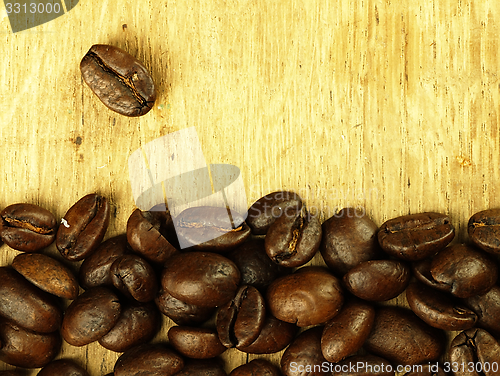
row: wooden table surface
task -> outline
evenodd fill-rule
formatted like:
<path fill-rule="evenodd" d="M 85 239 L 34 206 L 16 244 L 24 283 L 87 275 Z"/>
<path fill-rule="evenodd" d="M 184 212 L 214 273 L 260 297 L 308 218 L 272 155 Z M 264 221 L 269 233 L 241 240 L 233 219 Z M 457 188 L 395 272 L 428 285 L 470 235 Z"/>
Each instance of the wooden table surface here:
<path fill-rule="evenodd" d="M 296 190 L 325 220 L 343 206 L 363 206 L 378 225 L 390 218 L 409 213 L 436 211 L 448 213 L 457 229 L 456 241 L 466 241 L 466 221 L 476 211 L 500 206 L 499 84 L 499 43 L 500 5 L 494 1 L 445 0 L 441 1 L 240 0 L 182 1 L 81 0 L 76 7 L 65 15 L 43 25 L 13 34 L 4 7 L 0 8 L 0 42 L 2 46 L 2 66 L 0 70 L 0 208 L 19 201 L 40 204 L 61 218 L 69 207 L 86 193 L 97 192 L 110 198 L 114 211 L 106 238 L 124 232 L 127 219 L 135 206 L 130 186 L 127 160 L 133 151 L 158 137 L 192 126 L 196 127 L 207 163 L 229 163 L 240 167 L 249 205 L 263 195 L 278 189 Z M 138 57 L 151 72 L 158 89 L 158 99 L 152 111 L 141 118 L 128 118 L 107 110 L 82 81 L 78 64 L 89 48 L 98 43 L 115 45 Z M 77 358 L 95 376 L 111 372 L 117 356 L 94 343 L 78 349 L 65 344 L 59 357 Z M 246 355 L 232 349 L 224 355 L 229 369 L 247 360 Z M 0 262 L 5 265 L 18 253 L 4 245 L 1 249 Z M 164 340 L 170 321 L 166 320 L 158 340 Z M 278 363 L 280 355 L 267 357 Z M 54 246 L 47 251 L 56 255 Z"/>

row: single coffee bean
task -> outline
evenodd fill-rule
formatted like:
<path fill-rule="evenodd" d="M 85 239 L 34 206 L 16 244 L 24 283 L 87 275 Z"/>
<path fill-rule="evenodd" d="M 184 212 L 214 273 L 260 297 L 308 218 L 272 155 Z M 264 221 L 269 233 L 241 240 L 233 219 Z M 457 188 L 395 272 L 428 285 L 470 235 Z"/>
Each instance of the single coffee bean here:
<path fill-rule="evenodd" d="M 178 326 L 172 326 L 168 332 L 169 343 L 182 355 L 189 358 L 204 359 L 213 358 L 222 354 L 227 349 L 220 341 L 216 330 L 207 328 Z"/>
<path fill-rule="evenodd" d="M 127 223 L 127 238 L 130 245 L 134 251 L 154 264 L 164 264 L 167 259 L 178 252 L 174 245 L 170 242 L 168 233 L 172 232 L 173 223 L 169 212 L 163 211 L 143 211 L 136 209 L 130 216 Z"/>
<path fill-rule="evenodd" d="M 108 239 L 99 245 L 95 252 L 85 259 L 81 265 L 79 271 L 79 281 L 81 286 L 85 289 L 100 286 L 113 286 L 112 277 L 110 270 L 113 263 L 116 259 L 128 253 L 127 240 L 126 235 L 120 235 Z"/>
<path fill-rule="evenodd" d="M 0 349 L 0 360 L 8 364 L 19 367 L 30 368 L 35 368 L 42 367 L 49 363 L 59 352 L 61 345 L 61 338 L 59 332 L 47 333 L 38 333 L 27 330 L 9 321 L 0 321 L 0 342 L 2 346 Z"/>
<path fill-rule="evenodd" d="M 246 364 L 241 365 L 234 369 L 232 371 L 229 375 L 230 376 L 282 376 L 282 375 L 278 368 L 267 360 L 265 359 L 254 359 Z"/>
<path fill-rule="evenodd" d="M 186 303 L 206 307 L 216 307 L 225 304 L 233 298 L 237 290 L 240 279 L 240 274 L 235 264 L 224 256 L 218 254 L 206 252 L 189 252 L 185 253 L 181 253 L 171 257 L 165 265 L 161 279 L 162 288 L 167 291 L 176 298 Z"/>
<path fill-rule="evenodd" d="M 422 365 L 412 366 L 413 371 L 408 372 L 403 376 L 447 376 L 447 374 L 443 369 L 438 363 L 433 363 L 435 364 L 426 364 Z"/>
<path fill-rule="evenodd" d="M 486 293 L 481 295 L 477 295 L 464 299 L 464 303 L 472 310 L 476 313 L 478 317 L 477 326 L 485 329 L 496 337 L 500 337 L 500 320 L 497 319 L 500 317 L 500 287 L 496 284 Z"/>
<path fill-rule="evenodd" d="M 270 259 L 276 263 L 285 267 L 295 267 L 302 266 L 313 258 L 320 245 L 322 233 L 321 226 L 318 217 L 312 215 L 303 209 L 283 215 L 274 222 L 269 229 L 265 238 L 265 244 L 266 252 Z"/>
<path fill-rule="evenodd" d="M 349 291 L 356 296 L 362 299 L 370 301 L 384 301 L 392 299 L 396 297 L 403 292 L 408 285 L 411 277 L 411 272 L 409 267 L 406 263 L 396 260 L 373 260 L 364 262 L 353 268 L 343 277 L 344 284 Z"/>
<path fill-rule="evenodd" d="M 449 292 L 449 286 L 438 282 L 433 278 L 430 271 L 432 263 L 432 258 L 422 260 L 415 262 L 413 262 L 411 268 L 412 268 L 412 272 L 416 279 L 425 285 L 437 290 L 444 292 Z"/>
<path fill-rule="evenodd" d="M 174 221 L 181 245 L 185 248 L 190 247 L 190 250 L 225 253 L 235 249 L 249 238 L 251 232 L 243 217 L 235 211 L 231 211 L 231 217 L 229 217 L 227 208 L 204 206 L 189 208 L 183 211 L 176 217 Z"/>
<path fill-rule="evenodd" d="M 22 327 L 35 332 L 44 333 L 48 333 L 53 332 L 59 329 L 62 321 L 62 311 L 55 297 L 41 290 L 29 282 L 16 271 L 8 267 L 0 267 L 0 316 L 10 320 Z"/>
<path fill-rule="evenodd" d="M 82 198 L 67 211 L 57 232 L 56 241 L 57 248 L 63 257 L 70 261 L 78 261 L 84 259 L 94 252 L 102 241 L 106 232 L 109 223 L 110 215 L 110 207 L 107 199 L 96 194 L 90 194 Z"/>
<path fill-rule="evenodd" d="M 375 317 L 375 311 L 374 307 L 367 303 L 356 299 L 350 301 L 343 306 L 339 314 L 329 321 L 324 328 L 321 339 L 321 347 L 322 353 L 326 360 L 332 363 L 336 363 L 358 351 L 362 346 L 369 335 L 371 331 Z"/>
<path fill-rule="evenodd" d="M 248 346 L 258 337 L 264 325 L 266 314 L 264 299 L 259 291 L 255 287 L 244 285 L 239 288 L 234 299 L 226 304 L 220 307 L 217 313 L 216 322 L 217 330 L 219 338 L 222 344 L 228 348 L 238 346 Z"/>
<path fill-rule="evenodd" d="M 25 278 L 30 282 L 42 290 L 62 298 L 74 300 L 78 295 L 79 289 L 78 281 L 69 268 L 68 268 L 60 262 L 53 258 L 42 254 L 34 253 L 21 253 L 15 257 L 12 263 L 12 267 Z"/>
<path fill-rule="evenodd" d="M 111 330 L 97 341 L 104 347 L 109 350 L 117 352 L 124 352 L 133 347 L 148 342 L 153 339 L 160 329 L 161 321 L 161 316 L 156 306 L 152 303 L 141 304 L 133 302 L 123 308 L 117 322 Z"/>
<path fill-rule="evenodd" d="M 161 313 L 173 320 L 176 324 L 186 326 L 195 326 L 206 322 L 212 315 L 215 309 L 214 307 L 203 307 L 186 303 L 172 296 L 168 291 L 161 289 L 156 298 L 155 297 L 155 302 Z"/>
<path fill-rule="evenodd" d="M 487 252 L 495 254 L 500 254 L 500 209 L 490 209 L 476 213 L 469 219 L 468 226 L 468 235 L 473 244 L 474 244 L 481 249 Z"/>
<path fill-rule="evenodd" d="M 116 294 L 109 289 L 104 287 L 97 287 L 88 290 L 82 294 L 70 304 L 65 313 L 62 324 L 61 333 L 65 341 L 74 346 L 83 346 L 98 340 L 110 331 L 115 325 L 118 320 L 121 310 L 121 305 Z"/>
<path fill-rule="evenodd" d="M 89 376 L 86 370 L 72 361 L 68 359 L 60 359 L 51 362 L 42 369 L 36 376 Z"/>
<path fill-rule="evenodd" d="M 412 310 L 418 317 L 431 326 L 436 328 L 450 331 L 465 330 L 473 327 L 477 320 L 477 315 L 471 310 L 453 300 L 451 296 L 431 288 L 420 283 L 411 283 L 406 290 L 406 297 L 409 305 Z"/>
<path fill-rule="evenodd" d="M 127 296 L 144 303 L 154 300 L 157 293 L 158 285 L 157 278 L 154 270 L 149 263 L 138 255 L 130 254 L 126 254 L 116 259 L 111 266 L 110 271 L 113 284 L 118 290 Z"/>
<path fill-rule="evenodd" d="M 278 218 L 285 214 L 292 213 L 302 208 L 302 200 L 298 194 L 287 191 L 277 191 L 264 196 L 251 205 L 248 212 L 247 222 L 253 234 L 258 235 L 265 235 L 270 227 L 275 221 Z"/>
<path fill-rule="evenodd" d="M 181 356 L 163 344 L 145 344 L 133 348 L 122 354 L 118 359 L 114 368 L 114 376 L 140 376 L 144 375 L 153 376 L 172 376 L 181 370 L 184 366 L 184 362 Z"/>
<path fill-rule="evenodd" d="M 443 214 L 430 212 L 401 216 L 385 222 L 381 227 L 378 233 L 378 241 L 383 250 L 392 256 L 401 259 L 411 261 L 421 260 L 431 256 L 449 244 L 454 237 L 455 231 L 453 226 L 450 221 L 449 217 Z"/>
<path fill-rule="evenodd" d="M 174 376 L 228 376 L 224 369 L 224 364 L 221 358 L 201 359 L 188 359 L 190 358 L 184 360 L 184 368 Z"/>
<path fill-rule="evenodd" d="M 497 279 L 498 272 L 498 268 L 494 260 L 485 252 L 471 246 L 462 244 L 455 244 L 444 249 L 437 254 L 432 260 L 430 272 L 435 281 L 441 284 L 448 286 L 448 291 L 452 294 L 460 298 L 466 298 L 485 293 L 494 285 Z"/>
<path fill-rule="evenodd" d="M 395 367 L 393 367 L 390 362 L 380 357 L 369 354 L 365 355 L 358 355 L 352 356 L 334 365 L 332 364 L 333 369 L 332 376 L 395 376 Z"/>
<path fill-rule="evenodd" d="M 267 291 L 267 297 L 268 307 L 272 315 L 279 319 L 289 323 L 293 323 L 300 327 L 323 324 L 330 320 L 339 312 L 344 300 L 342 288 L 339 280 L 324 268 L 308 266 L 299 269 L 290 275 L 279 278 L 270 285 Z"/>
<path fill-rule="evenodd" d="M 323 235 L 320 248 L 322 257 L 329 268 L 338 275 L 342 276 L 354 267 L 363 262 L 380 258 L 381 252 L 377 238 L 378 227 L 366 214 L 365 210 L 353 208 L 344 208 L 323 223 L 322 227 Z"/>
<path fill-rule="evenodd" d="M 16 250 L 26 252 L 36 252 L 47 247 L 54 241 L 57 227 L 57 223 L 53 214 L 45 209 L 33 204 L 20 203 L 8 206 L 0 212 L 0 237 L 5 244 Z"/>
<path fill-rule="evenodd" d="M 144 115 L 151 110 L 156 99 L 155 85 L 145 66 L 128 53 L 116 47 L 107 45 L 93 45 L 83 58 L 80 64 L 80 68 L 83 79 L 97 97 L 110 109 L 122 115 L 133 117 Z"/>

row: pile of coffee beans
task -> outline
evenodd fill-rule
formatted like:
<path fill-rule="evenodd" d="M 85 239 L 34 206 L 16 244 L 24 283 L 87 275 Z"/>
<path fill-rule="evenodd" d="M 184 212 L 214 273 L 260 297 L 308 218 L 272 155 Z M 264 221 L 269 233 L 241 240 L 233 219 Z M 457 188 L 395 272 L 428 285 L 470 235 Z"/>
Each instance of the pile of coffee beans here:
<path fill-rule="evenodd" d="M 500 253 L 500 210 L 487 210 L 472 215 L 468 225 L 470 244 L 451 244 L 456 232 L 447 215 L 436 213 L 421 213 L 394 218 L 377 227 L 362 209 L 345 208 L 321 224 L 317 216 L 310 214 L 301 198 L 293 192 L 279 191 L 264 196 L 249 207 L 247 220 L 234 216 L 231 228 L 219 219 L 228 214 L 227 208 L 192 207 L 173 219 L 168 210 L 132 211 L 124 234 L 103 240 L 109 224 L 111 210 L 107 198 L 91 193 L 74 204 L 59 222 L 47 209 L 28 203 L 12 204 L 0 212 L 0 239 L 18 252 L 11 265 L 0 268 L 0 360 L 14 366 L 41 369 L 38 375 L 89 375 L 81 366 L 68 359 L 55 360 L 63 340 L 72 346 L 83 346 L 96 341 L 110 351 L 121 353 L 110 376 L 169 375 L 227 375 L 221 356 L 230 347 L 249 354 L 272 354 L 284 350 L 279 367 L 262 358 L 232 369 L 230 376 L 271 375 L 397 375 L 498 375 L 500 363 L 500 287 L 496 285 L 498 270 L 496 255 Z M 162 313 L 178 325 L 168 328 L 168 342 L 150 342 L 161 331 Z M 197 233 L 215 229 L 221 234 L 213 240 L 197 243 Z M 410 309 L 383 303 L 401 295 L 406 297 Z M 175 226 L 190 226 L 189 239 L 179 239 Z M 61 257 L 49 257 L 44 250 L 54 242 Z M 308 262 L 319 252 L 326 266 L 313 266 Z M 75 276 L 68 264 L 80 261 L 79 273 Z M 180 250 L 180 242 L 190 241 L 193 246 Z M 2 371 L 0 376 L 17 375 L 16 371 Z"/>

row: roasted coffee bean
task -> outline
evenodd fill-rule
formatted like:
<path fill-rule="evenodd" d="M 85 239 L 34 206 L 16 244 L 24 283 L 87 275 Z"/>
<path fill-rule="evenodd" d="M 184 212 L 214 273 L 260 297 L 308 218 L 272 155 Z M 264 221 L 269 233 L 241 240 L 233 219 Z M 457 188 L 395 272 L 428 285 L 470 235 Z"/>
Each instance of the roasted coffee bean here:
<path fill-rule="evenodd" d="M 93 45 L 83 58 L 80 64 L 80 68 L 83 79 L 97 97 L 110 109 L 122 115 L 132 117 L 144 115 L 151 110 L 156 99 L 156 92 L 154 83 L 146 68 L 135 58 L 128 53 L 116 47 L 107 45 Z"/>
<path fill-rule="evenodd" d="M 217 252 L 222 253 L 231 251 L 240 245 L 249 238 L 251 232 L 243 217 L 235 211 L 231 211 L 231 218 L 228 214 L 228 209 L 221 207 L 216 207 L 204 206 L 189 208 L 183 211 L 176 217 L 174 221 L 181 246 L 192 250 L 208 252 Z"/>
<path fill-rule="evenodd" d="M 111 266 L 116 259 L 124 255 L 128 252 L 126 235 L 120 235 L 108 239 L 99 245 L 95 252 L 85 259 L 81 265 L 79 271 L 79 281 L 81 286 L 85 289 L 100 286 L 113 286 L 112 277 L 110 272 Z"/>
<path fill-rule="evenodd" d="M 500 320 L 497 319 L 500 317 L 500 286 L 495 285 L 486 293 L 482 295 L 476 295 L 465 299 L 464 302 L 468 307 L 476 313 L 478 317 L 477 326 L 481 327 L 485 329 L 496 337 L 500 337 Z"/>
<path fill-rule="evenodd" d="M 321 339 L 321 348 L 323 356 L 330 362 L 335 363 L 358 351 L 362 346 L 370 334 L 375 318 L 375 311 L 374 307 L 367 303 L 356 299 L 345 304 L 338 315 L 328 322 L 324 328 Z"/>
<path fill-rule="evenodd" d="M 182 355 L 189 358 L 200 359 L 204 359 L 213 358 L 222 354 L 227 349 L 220 341 L 216 330 L 207 328 L 180 326 L 172 326 L 168 332 L 169 343 Z"/>
<path fill-rule="evenodd" d="M 390 362 L 380 357 L 369 354 L 367 355 L 360 355 L 352 356 L 336 364 L 329 366 L 333 368 L 332 376 L 395 376 L 395 367 L 393 367 Z"/>
<path fill-rule="evenodd" d="M 114 286 L 121 292 L 127 296 L 144 303 L 154 300 L 157 293 L 158 285 L 157 278 L 154 270 L 149 263 L 138 255 L 130 254 L 126 254 L 116 259 L 113 263 L 110 269 L 111 277 Z"/>
<path fill-rule="evenodd" d="M 42 369 L 36 376 L 89 376 L 86 370 L 72 361 L 67 359 L 60 359 L 51 362 Z"/>
<path fill-rule="evenodd" d="M 0 315 L 5 318 L 10 320 L 22 327 L 40 333 L 48 333 L 53 332 L 59 329 L 62 321 L 62 311 L 55 297 L 41 290 L 29 282 L 16 271 L 8 267 L 0 267 Z"/>
<path fill-rule="evenodd" d="M 162 273 L 161 282 L 163 289 L 167 291 L 176 298 L 186 303 L 206 307 L 216 307 L 225 304 L 234 297 L 240 280 L 240 274 L 235 264 L 224 256 L 218 254 L 206 252 L 189 252 L 185 253 L 181 253 L 171 257 L 166 264 Z"/>
<path fill-rule="evenodd" d="M 373 260 L 364 262 L 353 268 L 343 277 L 344 284 L 349 291 L 356 296 L 362 299 L 370 301 L 384 301 L 392 299 L 402 293 L 409 284 L 411 273 L 409 266 L 404 262 L 396 260 Z"/>
<path fill-rule="evenodd" d="M 8 206 L 0 212 L 0 237 L 4 243 L 16 250 L 26 252 L 35 252 L 47 247 L 54 241 L 57 227 L 57 222 L 54 216 L 50 211 L 33 204 L 21 203 Z"/>
<path fill-rule="evenodd" d="M 121 310 L 121 305 L 116 294 L 109 289 L 104 287 L 96 287 L 86 291 L 70 304 L 65 313 L 62 324 L 61 333 L 65 341 L 74 346 L 83 346 L 98 340 L 110 331 L 115 325 L 118 320 Z"/>
<path fill-rule="evenodd" d="M 468 226 L 468 234 L 471 241 L 479 248 L 487 252 L 495 254 L 500 254 L 500 209 L 491 209 L 477 212 L 469 219 Z"/>
<path fill-rule="evenodd" d="M 191 304 L 185 303 L 174 297 L 167 291 L 162 289 L 155 299 L 155 303 L 161 312 L 179 325 L 190 326 L 195 326 L 203 323 L 211 317 L 215 309 L 214 307 L 203 307 Z"/>
<path fill-rule="evenodd" d="M 188 359 L 190 358 L 184 360 L 184 367 L 180 372 L 175 374 L 175 376 L 228 376 L 224 369 L 224 365 L 223 361 L 219 358 L 203 359 Z"/>
<path fill-rule="evenodd" d="M 265 321 L 266 313 L 264 299 L 259 291 L 255 287 L 244 285 L 239 288 L 234 299 L 226 304 L 220 307 L 217 313 L 216 323 L 218 335 L 221 342 L 225 347 L 244 346 L 248 346 L 257 338 L 261 331 Z"/>
<path fill-rule="evenodd" d="M 283 215 L 274 222 L 269 229 L 265 238 L 265 244 L 266 252 L 270 259 L 276 263 L 285 267 L 295 267 L 302 266 L 313 258 L 320 245 L 322 233 L 321 225 L 317 216 L 312 215 L 303 209 Z"/>
<path fill-rule="evenodd" d="M 372 330 L 363 347 L 370 352 L 387 359 L 397 364 L 407 365 L 420 364 L 438 360 L 443 351 L 445 339 L 443 333 L 437 329 L 430 327 L 418 318 L 411 310 L 399 307 L 387 306 L 378 308 Z"/>
<path fill-rule="evenodd" d="M 148 342 L 153 339 L 160 329 L 161 321 L 160 313 L 157 308 L 153 303 L 140 304 L 133 302 L 123 308 L 117 322 L 111 330 L 97 341 L 104 347 L 109 350 L 117 352 L 123 352 L 135 346 Z"/>
<path fill-rule="evenodd" d="M 293 341 L 285 351 L 281 359 L 281 370 L 284 376 L 301 376 L 305 374 L 312 376 L 331 376 L 330 370 L 321 366 L 327 361 L 323 356 L 321 349 L 321 338 L 324 327 L 316 326 L 303 332 L 296 338 Z"/>
<path fill-rule="evenodd" d="M 498 272 L 498 268 L 494 260 L 486 253 L 469 245 L 459 244 L 455 244 L 444 249 L 437 254 L 432 260 L 430 272 L 435 281 L 441 284 L 448 286 L 448 291 L 455 296 L 462 298 L 467 298 L 476 295 L 486 293 L 496 283 Z"/>
<path fill-rule="evenodd" d="M 78 261 L 87 257 L 96 250 L 103 239 L 109 223 L 110 215 L 110 207 L 107 199 L 96 194 L 89 194 L 82 198 L 69 209 L 62 220 L 57 232 L 56 241 L 57 248 L 63 257 L 70 261 Z"/>
<path fill-rule="evenodd" d="M 292 213 L 302 208 L 302 199 L 295 193 L 287 191 L 277 191 L 264 196 L 251 205 L 248 212 L 247 222 L 253 234 L 258 235 L 265 235 L 270 227 L 275 221 L 278 218 L 285 214 Z"/>
<path fill-rule="evenodd" d="M 289 345 L 297 332 L 297 326 L 277 319 L 271 315 L 267 315 L 264 325 L 259 335 L 255 341 L 247 347 L 240 346 L 236 348 L 243 352 L 251 354 L 272 354 L 281 351 Z"/>
<path fill-rule="evenodd" d="M 127 238 L 129 243 L 133 250 L 154 264 L 164 264 L 167 259 L 179 251 L 170 242 L 168 234 L 173 231 L 173 223 L 169 212 L 165 211 L 143 211 L 136 209 L 130 216 L 127 223 Z"/>
<path fill-rule="evenodd" d="M 184 362 L 180 355 L 163 344 L 145 344 L 133 348 L 122 354 L 118 359 L 114 368 L 114 376 L 140 376 L 144 375 L 153 376 L 171 376 L 177 373 L 183 368 Z"/>
<path fill-rule="evenodd" d="M 320 249 L 323 258 L 328 267 L 338 275 L 342 276 L 354 267 L 363 262 L 380 258 L 381 252 L 377 238 L 378 226 L 366 215 L 365 210 L 353 208 L 344 208 L 323 223 L 322 227 L 323 233 Z"/>
<path fill-rule="evenodd" d="M 447 376 L 447 374 L 443 369 L 441 366 L 436 363 L 432 364 L 428 364 L 415 366 L 412 366 L 413 371 L 408 372 L 403 376 Z"/>
<path fill-rule="evenodd" d="M 498 375 L 498 370 L 500 366 L 500 344 L 492 335 L 483 329 L 478 328 L 474 328 L 463 332 L 458 335 L 452 340 L 449 355 L 449 361 L 453 368 L 452 370 L 456 376 L 475 375 L 494 376 Z"/>
<path fill-rule="evenodd" d="M 428 258 L 417 262 L 413 262 L 411 267 L 413 275 L 422 283 L 427 286 L 431 287 L 434 289 L 445 292 L 449 292 L 449 286 L 445 284 L 440 283 L 434 280 L 432 276 L 430 271 L 432 263 L 432 259 Z"/>
<path fill-rule="evenodd" d="M 267 291 L 267 297 L 268 307 L 272 315 L 281 320 L 295 324 L 300 327 L 322 324 L 330 320 L 339 312 L 344 300 L 342 288 L 339 280 L 324 268 L 308 266 L 299 269 L 290 275 L 279 278 L 270 285 Z"/>
<path fill-rule="evenodd" d="M 267 360 L 265 359 L 254 359 L 248 363 L 240 366 L 234 369 L 228 376 L 280 376 L 282 375 L 278 368 Z"/>
<path fill-rule="evenodd" d="M 78 281 L 69 268 L 53 258 L 42 254 L 34 253 L 23 253 L 16 256 L 12 263 L 12 267 L 26 279 L 42 290 L 62 298 L 74 300 L 78 296 L 79 290 Z"/>
<path fill-rule="evenodd" d="M 431 326 L 440 329 L 452 331 L 465 330 L 473 327 L 477 320 L 477 315 L 471 310 L 453 300 L 451 296 L 419 283 L 411 283 L 406 290 L 406 297 L 409 305 L 412 310 L 418 317 Z"/>
<path fill-rule="evenodd" d="M 429 212 L 431 213 L 424 213 L 401 216 L 385 222 L 381 227 L 378 233 L 378 241 L 383 250 L 392 256 L 401 259 L 411 261 L 421 260 L 433 255 L 450 243 L 453 239 L 455 234 L 455 230 L 448 217 L 443 214 Z"/>
<path fill-rule="evenodd" d="M 59 352 L 61 345 L 61 338 L 59 332 L 47 333 L 43 334 L 30 331 L 23 328 L 9 321 L 0 321 L 0 341 L 1 345 L 0 352 L 0 360 L 10 365 L 27 368 L 35 368 L 42 367 L 49 363 Z"/>

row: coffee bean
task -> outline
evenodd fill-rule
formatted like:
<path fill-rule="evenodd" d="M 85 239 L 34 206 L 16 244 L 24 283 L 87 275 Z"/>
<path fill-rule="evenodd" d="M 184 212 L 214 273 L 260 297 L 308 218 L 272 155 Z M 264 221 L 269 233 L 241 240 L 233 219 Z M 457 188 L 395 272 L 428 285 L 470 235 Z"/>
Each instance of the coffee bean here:
<path fill-rule="evenodd" d="M 54 241 L 57 227 L 57 223 L 53 214 L 45 209 L 33 204 L 20 203 L 8 206 L 0 212 L 0 236 L 3 242 L 15 250 L 26 252 L 36 252 L 48 246 Z"/>
<path fill-rule="evenodd" d="M 151 110 L 156 99 L 155 85 L 146 68 L 136 59 L 126 52 L 116 47 L 107 45 L 93 45 L 81 61 L 80 68 L 83 79 L 97 97 L 110 109 L 120 114 L 132 117 L 144 115 Z"/>
<path fill-rule="evenodd" d="M 42 369 L 36 376 L 89 376 L 86 370 L 81 367 L 72 361 L 67 359 L 60 359 L 51 362 Z"/>
<path fill-rule="evenodd" d="M 224 369 L 224 365 L 223 361 L 219 358 L 203 359 L 188 359 L 190 358 L 184 360 L 184 367 L 180 372 L 175 374 L 175 376 L 228 376 Z"/>
<path fill-rule="evenodd" d="M 110 213 L 110 208 L 107 199 L 96 194 L 90 194 L 82 198 L 69 209 L 62 220 L 62 223 L 57 232 L 56 243 L 57 248 L 63 257 L 70 261 L 78 261 L 87 257 L 96 250 L 103 239 L 109 223 Z"/>
<path fill-rule="evenodd" d="M 449 292 L 449 286 L 445 284 L 440 283 L 434 280 L 430 271 L 432 263 L 432 259 L 428 258 L 417 262 L 413 262 L 411 267 L 413 275 L 415 276 L 417 280 L 425 285 L 437 290 L 444 292 Z"/>
<path fill-rule="evenodd" d="M 392 299 L 396 297 L 403 292 L 408 285 L 411 276 L 410 267 L 403 262 L 395 260 L 373 260 L 364 262 L 353 268 L 344 276 L 343 280 L 344 284 L 349 291 L 356 296 L 362 299 L 370 301 L 384 301 Z"/>
<path fill-rule="evenodd" d="M 394 376 L 395 374 L 394 367 L 386 360 L 377 356 L 369 354 L 365 355 L 360 355 L 352 356 L 334 365 L 334 371 L 331 375 L 334 376 Z"/>
<path fill-rule="evenodd" d="M 469 220 L 467 229 L 469 237 L 473 244 L 474 244 L 481 249 L 487 252 L 495 254 L 500 254 L 500 209 L 489 209 L 474 214 Z"/>
<path fill-rule="evenodd" d="M 172 296 L 168 291 L 161 289 L 155 300 L 156 305 L 163 314 L 179 325 L 190 326 L 195 326 L 203 323 L 211 317 L 215 307 L 203 307 L 186 303 Z"/>
<path fill-rule="evenodd" d="M 114 376 L 138 376 L 142 375 L 155 376 L 171 376 L 177 373 L 183 368 L 184 362 L 180 355 L 163 344 L 147 344 L 137 346 L 127 351 L 120 356 L 117 361 L 114 368 Z"/>
<path fill-rule="evenodd" d="M 431 212 L 401 216 L 385 222 L 381 227 L 378 233 L 378 241 L 383 250 L 392 256 L 401 259 L 411 261 L 421 260 L 433 255 L 444 247 L 453 240 L 455 234 L 455 230 L 448 217 L 443 214 Z"/>
<path fill-rule="evenodd" d="M 497 319 L 500 317 L 500 286 L 495 285 L 486 293 L 481 295 L 477 295 L 464 299 L 464 303 L 472 310 L 476 313 L 478 317 L 477 326 L 482 327 L 495 336 L 500 338 L 500 320 Z"/>
<path fill-rule="evenodd" d="M 216 330 L 208 328 L 191 327 L 181 326 L 172 326 L 168 332 L 169 343 L 182 355 L 189 358 L 200 359 L 204 359 L 213 358 L 222 354 L 227 349 L 220 341 Z"/>
<path fill-rule="evenodd" d="M 246 364 L 241 365 L 235 368 L 229 375 L 230 376 L 282 376 L 282 375 L 278 368 L 267 360 L 265 359 L 254 359 Z"/>

